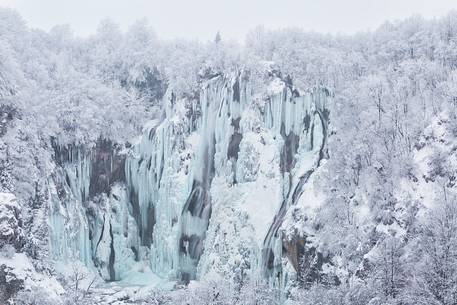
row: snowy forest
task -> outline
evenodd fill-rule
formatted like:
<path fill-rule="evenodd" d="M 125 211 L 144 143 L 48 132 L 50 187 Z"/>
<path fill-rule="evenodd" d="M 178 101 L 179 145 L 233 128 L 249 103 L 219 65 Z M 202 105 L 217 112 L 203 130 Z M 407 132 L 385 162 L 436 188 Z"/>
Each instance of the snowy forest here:
<path fill-rule="evenodd" d="M 401 21 L 387 22 L 375 30 L 351 35 L 322 34 L 295 29 L 269 30 L 260 26 L 251 30 L 242 43 L 228 40 L 216 30 L 212 41 L 164 39 L 143 19 L 124 31 L 111 20 L 102 20 L 94 35 L 83 38 L 74 34 L 69 26 L 56 26 L 48 32 L 30 28 L 16 11 L 0 7 L 0 304 L 11 305 L 167 304 L 268 305 L 457 305 L 457 11 L 433 20 L 415 16 Z"/>

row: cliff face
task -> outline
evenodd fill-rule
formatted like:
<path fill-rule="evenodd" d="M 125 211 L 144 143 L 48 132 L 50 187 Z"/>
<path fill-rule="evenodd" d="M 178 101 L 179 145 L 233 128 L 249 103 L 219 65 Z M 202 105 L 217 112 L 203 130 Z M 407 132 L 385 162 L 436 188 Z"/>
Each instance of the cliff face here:
<path fill-rule="evenodd" d="M 265 275 L 273 284 L 282 285 L 298 270 L 299 256 L 303 256 L 305 236 L 295 236 L 292 241 L 284 239 L 281 228 L 287 211 L 306 193 L 305 186 L 326 156 L 326 142 L 328 117 L 327 103 L 328 93 L 323 89 L 300 92 L 278 77 L 271 75 L 268 87 L 261 92 L 254 92 L 247 72 L 236 72 L 229 76 L 217 75 L 205 82 L 197 100 L 178 99 L 170 89 L 164 100 L 165 107 L 163 118 L 149 123 L 144 129 L 143 134 L 130 148 L 121 150 L 113 141 L 100 140 L 93 148 L 55 145 L 55 159 L 57 164 L 50 192 L 53 198 L 50 208 L 50 245 L 53 259 L 66 261 L 77 259 L 94 268 L 107 280 L 123 280 L 136 265 L 145 264 L 157 275 L 166 279 L 186 282 L 203 277 L 210 272 L 223 272 L 236 268 Z"/>

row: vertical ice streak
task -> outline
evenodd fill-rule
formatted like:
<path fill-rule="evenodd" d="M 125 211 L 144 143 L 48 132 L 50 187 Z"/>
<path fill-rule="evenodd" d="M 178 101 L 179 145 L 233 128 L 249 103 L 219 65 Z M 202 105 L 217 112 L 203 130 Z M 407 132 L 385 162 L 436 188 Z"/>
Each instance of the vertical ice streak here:
<path fill-rule="evenodd" d="M 246 99 L 246 84 L 244 80 L 244 74 L 237 71 L 229 77 L 218 76 L 210 80 L 203 89 L 200 96 L 200 102 L 202 110 L 202 115 L 199 128 L 200 141 L 195 161 L 192 188 L 184 206 L 182 214 L 181 235 L 179 242 L 180 260 L 180 278 L 185 282 L 196 278 L 197 265 L 204 250 L 203 245 L 212 211 L 210 191 L 212 181 L 218 169 L 222 168 L 230 162 L 231 164 L 233 182 L 236 183 L 236 163 L 238 156 L 239 147 L 242 137 L 239 124 L 242 110 L 247 103 Z"/>
<path fill-rule="evenodd" d="M 187 281 L 195 278 L 197 264 L 203 250 L 203 242 L 212 210 L 209 190 L 212 179 L 214 175 L 214 162 L 216 134 L 216 118 L 221 112 L 217 113 L 226 101 L 227 97 L 224 89 L 225 83 L 222 77 L 218 76 L 207 84 L 201 95 L 202 115 L 200 131 L 201 130 L 199 149 L 194 169 L 194 176 L 192 188 L 183 210 L 182 215 L 181 236 L 179 241 L 180 259 L 180 271 L 182 280 Z"/>
<path fill-rule="evenodd" d="M 51 254 L 54 259 L 66 261 L 76 260 L 80 260 L 88 266 L 92 265 L 90 240 L 89 239 L 89 225 L 85 214 L 84 205 L 89 195 L 90 176 L 91 172 L 90 156 L 84 148 L 72 145 L 64 146 L 54 143 L 55 152 L 57 161 L 62 167 L 57 170 L 56 176 L 56 180 L 51 183 L 50 192 L 50 242 Z"/>
<path fill-rule="evenodd" d="M 131 213 L 138 225 L 140 238 L 140 245 L 136 250 L 139 260 L 149 260 L 151 269 L 159 275 L 163 277 L 172 279 L 176 278 L 179 267 L 179 255 L 178 242 L 180 234 L 181 218 L 181 212 L 187 196 L 191 187 L 192 171 L 189 164 L 193 159 L 193 144 L 185 141 L 189 134 L 193 132 L 196 124 L 195 117 L 197 110 L 193 108 L 187 110 L 185 100 L 178 100 L 171 90 L 164 99 L 165 107 L 165 114 L 162 121 L 153 121 L 145 128 L 142 137 L 133 147 L 127 159 L 125 168 L 127 189 L 129 190 L 130 206 Z"/>

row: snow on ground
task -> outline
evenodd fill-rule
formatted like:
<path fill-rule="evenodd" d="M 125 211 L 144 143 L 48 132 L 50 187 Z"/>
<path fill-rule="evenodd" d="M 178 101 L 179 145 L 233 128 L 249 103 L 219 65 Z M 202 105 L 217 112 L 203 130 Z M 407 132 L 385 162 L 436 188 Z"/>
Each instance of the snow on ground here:
<path fill-rule="evenodd" d="M 174 282 L 170 282 L 160 277 L 151 270 L 148 263 L 139 261 L 135 264 L 130 271 L 125 274 L 121 281 L 115 283 L 115 285 L 123 286 L 124 287 L 133 286 L 153 288 L 165 288 L 170 286 L 170 283 L 174 284 Z"/>
<path fill-rule="evenodd" d="M 4 269 L 7 274 L 7 281 L 16 280 L 23 282 L 23 287 L 25 290 L 29 290 L 37 288 L 46 291 L 51 299 L 60 300 L 60 295 L 65 291 L 56 279 L 47 275 L 40 273 L 38 273 L 30 260 L 24 253 L 16 253 L 11 257 L 4 257 L 0 256 L 0 268 Z"/>

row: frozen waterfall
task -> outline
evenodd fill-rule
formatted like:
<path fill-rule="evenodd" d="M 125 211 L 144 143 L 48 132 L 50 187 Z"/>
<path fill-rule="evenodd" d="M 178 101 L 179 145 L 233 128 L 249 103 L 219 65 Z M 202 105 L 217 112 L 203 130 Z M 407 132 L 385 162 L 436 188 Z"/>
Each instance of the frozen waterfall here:
<path fill-rule="evenodd" d="M 121 153 L 113 143 L 105 140 L 90 148 L 72 146 L 56 147 L 56 172 L 52 181 L 50 212 L 50 241 L 52 256 L 57 260 L 80 260 L 98 271 L 107 280 L 121 280 L 138 262 L 147 262 L 152 272 L 167 280 L 179 280 L 187 282 L 205 274 L 197 271 L 200 264 L 209 266 L 205 243 L 213 216 L 218 214 L 223 206 L 242 211 L 256 236 L 253 246 L 261 272 L 269 278 L 282 280 L 283 248 L 280 228 L 286 212 L 303 194 L 303 186 L 325 156 L 327 121 L 326 105 L 328 93 L 323 89 L 300 92 L 279 78 L 272 75 L 271 85 L 260 93 L 252 89 L 247 71 L 235 71 L 229 76 L 217 75 L 206 81 L 196 99 L 178 98 L 171 88 L 164 98 L 164 114 L 161 120 L 151 121 L 144 129 L 140 138 L 127 150 Z M 240 202 L 230 202 L 232 197 L 239 198 Z"/>

